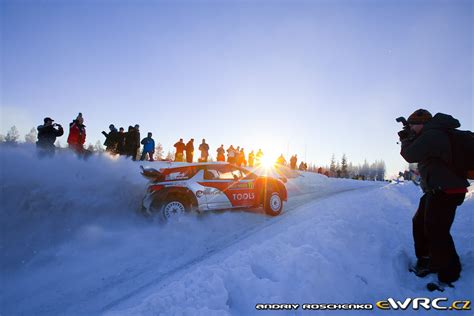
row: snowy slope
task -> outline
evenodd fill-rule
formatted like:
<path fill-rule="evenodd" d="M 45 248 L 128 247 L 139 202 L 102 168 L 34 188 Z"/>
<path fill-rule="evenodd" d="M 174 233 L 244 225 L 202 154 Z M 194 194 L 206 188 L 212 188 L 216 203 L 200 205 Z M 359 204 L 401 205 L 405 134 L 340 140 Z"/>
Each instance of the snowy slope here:
<path fill-rule="evenodd" d="M 253 314 L 255 303 L 354 302 L 373 302 L 390 297 L 426 296 L 425 280 L 416 279 L 405 271 L 408 261 L 413 258 L 411 235 L 411 219 L 420 195 L 419 189 L 411 184 L 395 185 L 380 183 L 330 179 L 316 174 L 305 173 L 300 177 L 288 180 L 289 200 L 281 217 L 271 218 L 249 212 L 221 212 L 198 216 L 188 216 L 166 225 L 144 219 L 135 213 L 140 206 L 146 182 L 139 173 L 139 163 L 97 155 L 84 162 L 67 152 L 60 153 L 52 159 L 37 160 L 34 148 L 23 146 L 17 148 L 1 148 L 1 241 L 1 314 L 67 314 L 76 315 L 110 313 L 115 314 Z M 471 296 L 474 273 L 472 218 L 474 207 L 473 200 L 469 199 L 459 209 L 453 232 L 464 267 L 464 273 L 456 288 L 447 294 L 459 299 Z"/>

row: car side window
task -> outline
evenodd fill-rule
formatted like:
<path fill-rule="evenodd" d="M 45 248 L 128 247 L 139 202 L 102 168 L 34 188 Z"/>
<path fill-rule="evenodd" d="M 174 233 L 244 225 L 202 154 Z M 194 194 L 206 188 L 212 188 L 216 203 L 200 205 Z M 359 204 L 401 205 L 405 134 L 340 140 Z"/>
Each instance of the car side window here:
<path fill-rule="evenodd" d="M 224 180 L 235 180 L 234 174 L 232 170 L 226 170 L 228 171 L 219 172 L 219 179 Z"/>
<path fill-rule="evenodd" d="M 243 169 L 241 169 L 242 174 L 243 178 L 248 180 L 252 179 L 256 179 L 257 177 L 258 176 L 253 173 L 247 170 Z"/>
<path fill-rule="evenodd" d="M 212 169 L 208 169 L 204 171 L 204 179 L 207 180 L 214 180 L 219 179 L 219 172 L 216 170 Z"/>

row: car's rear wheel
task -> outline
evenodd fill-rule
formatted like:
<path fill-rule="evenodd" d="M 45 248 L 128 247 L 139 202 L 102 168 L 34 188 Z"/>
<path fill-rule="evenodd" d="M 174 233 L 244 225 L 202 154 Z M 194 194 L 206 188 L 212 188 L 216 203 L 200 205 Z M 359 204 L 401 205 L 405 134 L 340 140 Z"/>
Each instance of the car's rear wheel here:
<path fill-rule="evenodd" d="M 275 191 L 271 191 L 267 193 L 264 204 L 264 209 L 265 213 L 271 216 L 277 216 L 281 214 L 283 206 L 283 202 L 281 198 L 280 193 Z"/>

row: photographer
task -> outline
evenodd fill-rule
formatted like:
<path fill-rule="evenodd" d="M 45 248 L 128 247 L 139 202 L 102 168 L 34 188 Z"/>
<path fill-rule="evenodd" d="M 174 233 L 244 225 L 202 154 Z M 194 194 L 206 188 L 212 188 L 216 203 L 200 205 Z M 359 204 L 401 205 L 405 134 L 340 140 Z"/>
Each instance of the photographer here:
<path fill-rule="evenodd" d="M 108 133 L 102 130 L 102 134 L 106 137 L 104 144 L 106 147 L 106 151 L 112 154 L 116 154 L 118 150 L 117 150 L 119 139 L 119 133 L 113 124 L 110 124 L 109 127 L 110 132 Z"/>
<path fill-rule="evenodd" d="M 401 141 L 401 154 L 408 163 L 418 163 L 421 180 L 421 184 L 424 194 L 420 199 L 418 209 L 413 218 L 413 233 L 415 252 L 418 260 L 415 267 L 410 270 L 418 276 L 423 277 L 431 273 L 437 273 L 439 282 L 448 283 L 454 282 L 460 277 L 461 265 L 450 231 L 451 226 L 454 220 L 456 208 L 462 204 L 469 184 L 466 180 L 452 172 L 453 158 L 448 131 L 460 127 L 460 122 L 449 115 L 438 113 L 433 117 L 427 110 L 419 109 L 409 116 L 406 122 L 402 117 L 396 120 L 404 122 L 404 129 L 398 133 Z"/>
<path fill-rule="evenodd" d="M 64 132 L 61 125 L 55 123 L 53 124 L 54 120 L 47 116 L 44 120 L 44 124 L 37 127 L 38 133 L 38 141 L 36 142 L 37 148 L 41 150 L 41 152 L 49 155 L 53 155 L 55 151 L 55 144 L 56 138 L 62 136 Z"/>

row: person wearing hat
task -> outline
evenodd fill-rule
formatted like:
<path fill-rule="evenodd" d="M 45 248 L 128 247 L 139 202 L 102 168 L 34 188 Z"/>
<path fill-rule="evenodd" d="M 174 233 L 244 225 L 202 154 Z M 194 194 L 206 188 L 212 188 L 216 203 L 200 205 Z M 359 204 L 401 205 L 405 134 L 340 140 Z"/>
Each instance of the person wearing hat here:
<path fill-rule="evenodd" d="M 217 161 L 220 162 L 225 162 L 225 151 L 224 146 L 222 143 L 221 146 L 216 150 L 217 154 Z"/>
<path fill-rule="evenodd" d="M 192 163 L 193 162 L 194 150 L 194 140 L 192 137 L 188 142 L 185 147 L 186 156 L 186 160 L 188 163 Z"/>
<path fill-rule="evenodd" d="M 460 127 L 459 121 L 451 116 L 443 113 L 438 113 L 433 117 L 430 112 L 424 109 L 419 109 L 410 115 L 407 121 L 410 130 L 403 130 L 399 132 L 401 144 L 401 155 L 408 163 L 417 163 L 421 179 L 420 185 L 425 193 L 420 199 L 418 208 L 413 218 L 412 223 L 415 253 L 417 258 L 417 264 L 411 269 L 419 278 L 431 273 L 437 273 L 439 282 L 449 284 L 460 278 L 461 264 L 450 231 L 455 216 L 456 208 L 463 203 L 469 183 L 454 173 L 450 167 L 452 163 L 452 154 L 449 136 L 446 131 Z"/>
<path fill-rule="evenodd" d="M 142 161 L 145 160 L 147 153 L 149 157 L 149 161 L 154 161 L 155 143 L 155 142 L 152 137 L 152 133 L 150 132 L 148 132 L 147 137 L 141 140 L 141 144 L 143 145 L 143 149 L 140 160 Z"/>
<path fill-rule="evenodd" d="M 118 132 L 117 135 L 117 153 L 120 155 L 124 155 L 125 153 L 125 138 L 126 134 L 123 127 L 120 127 Z"/>
<path fill-rule="evenodd" d="M 77 117 L 70 125 L 69 133 L 67 141 L 70 148 L 74 151 L 79 154 L 84 154 L 85 150 L 84 145 L 86 138 L 86 132 L 83 118 L 82 113 L 79 113 Z"/>
<path fill-rule="evenodd" d="M 61 125 L 55 123 L 53 124 L 54 120 L 47 116 L 44 120 L 44 124 L 37 127 L 38 133 L 37 138 L 38 136 L 38 141 L 36 142 L 37 148 L 42 150 L 42 152 L 50 154 L 54 154 L 56 148 L 54 144 L 56 140 L 56 138 L 62 136 L 64 132 Z"/>
<path fill-rule="evenodd" d="M 113 124 L 110 124 L 109 127 L 110 132 L 108 133 L 102 130 L 102 134 L 106 137 L 104 144 L 106 147 L 106 151 L 112 154 L 114 154 L 119 153 L 117 149 L 119 133 Z"/>
<path fill-rule="evenodd" d="M 176 147 L 175 160 L 177 162 L 183 162 L 184 160 L 184 152 L 186 148 L 186 146 L 182 138 L 180 138 L 179 141 L 174 144 L 175 149 Z"/>
<path fill-rule="evenodd" d="M 206 142 L 205 139 L 202 139 L 202 143 L 199 145 L 199 149 L 201 152 L 201 157 L 199 160 L 199 162 L 206 162 L 208 161 L 209 153 L 209 146 Z"/>

